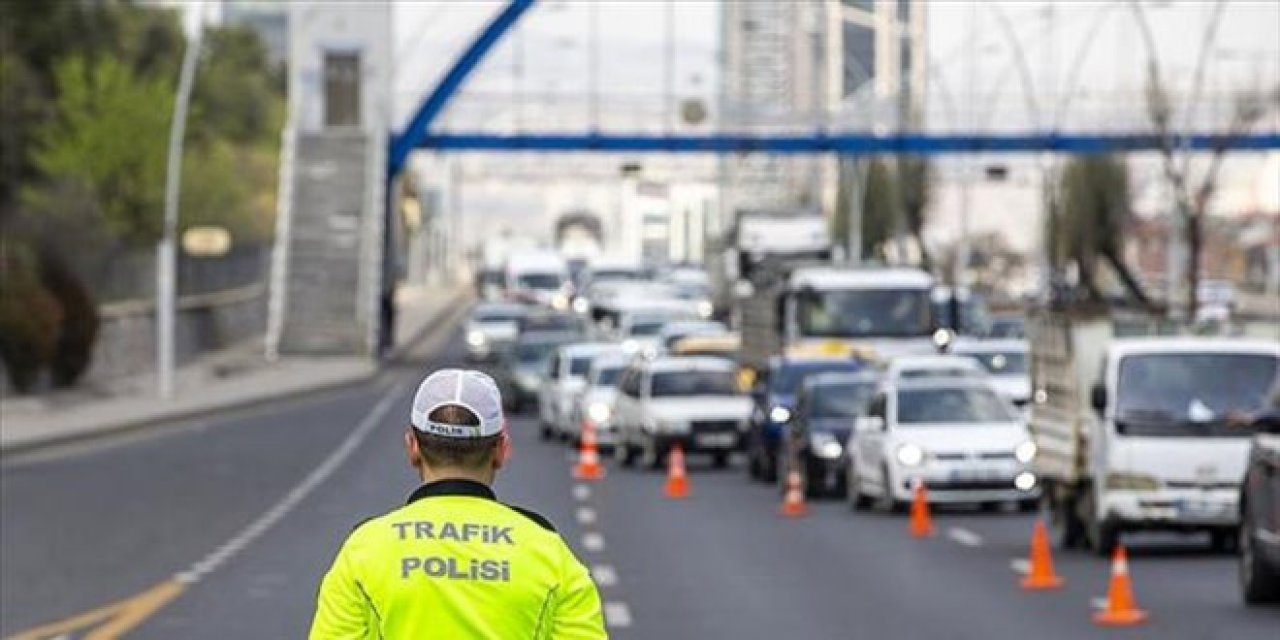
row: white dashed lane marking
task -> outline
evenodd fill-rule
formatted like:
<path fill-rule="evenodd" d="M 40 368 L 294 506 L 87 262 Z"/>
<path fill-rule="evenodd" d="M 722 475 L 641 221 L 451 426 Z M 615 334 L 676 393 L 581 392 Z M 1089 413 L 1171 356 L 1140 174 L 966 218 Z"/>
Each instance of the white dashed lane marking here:
<path fill-rule="evenodd" d="M 611 565 L 600 564 L 591 568 L 591 573 L 598 585 L 605 588 L 615 586 L 619 580 L 615 569 Z"/>
<path fill-rule="evenodd" d="M 978 534 L 970 530 L 959 527 L 950 527 L 947 532 L 947 537 L 953 541 L 964 546 L 973 547 L 977 547 L 983 545 L 983 538 Z"/>
<path fill-rule="evenodd" d="M 631 626 L 632 622 L 631 614 L 628 605 L 623 602 L 606 602 L 604 605 L 604 615 L 607 626 L 613 628 L 623 628 Z"/>
<path fill-rule="evenodd" d="M 591 496 L 591 488 L 584 484 L 575 484 L 572 490 L 573 496 L 577 501 L 587 501 Z"/>
<path fill-rule="evenodd" d="M 588 551 L 597 552 L 602 551 L 605 546 L 605 539 L 600 533 L 594 532 L 588 532 L 582 536 L 582 544 Z"/>
<path fill-rule="evenodd" d="M 576 516 L 579 523 L 585 525 L 589 525 L 595 523 L 596 519 L 596 513 L 594 509 L 587 507 L 579 507 L 576 512 Z"/>
<path fill-rule="evenodd" d="M 1024 558 L 1015 558 L 1010 560 L 1010 566 L 1013 571 L 1019 574 L 1026 575 L 1030 572 L 1030 564 L 1028 560 Z"/>

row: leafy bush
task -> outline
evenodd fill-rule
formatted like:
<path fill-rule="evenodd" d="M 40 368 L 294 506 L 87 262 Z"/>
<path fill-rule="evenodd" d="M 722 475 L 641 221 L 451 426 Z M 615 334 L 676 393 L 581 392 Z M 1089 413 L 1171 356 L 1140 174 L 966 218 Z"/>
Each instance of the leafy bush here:
<path fill-rule="evenodd" d="M 41 286 L 33 256 L 25 248 L 6 241 L 0 247 L 0 354 L 12 385 L 19 392 L 29 391 L 37 381 L 40 373 L 52 360 L 57 349 L 63 313 L 56 299 Z"/>

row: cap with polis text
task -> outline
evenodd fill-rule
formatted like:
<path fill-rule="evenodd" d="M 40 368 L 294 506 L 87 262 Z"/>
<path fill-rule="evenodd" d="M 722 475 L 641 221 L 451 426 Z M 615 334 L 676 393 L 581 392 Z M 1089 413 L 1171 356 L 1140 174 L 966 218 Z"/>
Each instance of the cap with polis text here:
<path fill-rule="evenodd" d="M 431 374 L 422 381 L 415 395 L 411 412 L 411 422 L 414 428 L 424 433 L 451 438 L 478 438 L 496 435 L 502 432 L 504 422 L 501 398 L 497 385 L 491 377 L 479 371 L 458 369 L 442 369 Z M 429 416 L 438 408 L 449 405 L 461 407 L 478 417 L 478 425 L 462 425 L 442 423 L 430 420 Z"/>

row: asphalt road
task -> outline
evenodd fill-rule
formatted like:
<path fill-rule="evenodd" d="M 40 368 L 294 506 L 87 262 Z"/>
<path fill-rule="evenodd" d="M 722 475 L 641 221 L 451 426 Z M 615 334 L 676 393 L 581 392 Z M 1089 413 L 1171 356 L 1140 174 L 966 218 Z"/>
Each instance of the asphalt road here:
<path fill-rule="evenodd" d="M 934 514 L 940 535 L 928 540 L 909 539 L 904 516 L 852 512 L 842 503 L 812 503 L 806 519 L 780 518 L 777 488 L 748 483 L 741 468 L 718 472 L 697 457 L 689 460 L 693 496 L 681 502 L 663 499 L 661 473 L 610 468 L 607 479 L 580 489 L 569 475 L 571 453 L 561 445 L 539 442 L 532 418 L 518 417 L 511 422 L 516 456 L 496 487 L 501 498 L 543 512 L 597 574 L 613 635 L 620 638 L 1077 638 L 1081 637 L 1271 639 L 1280 634 L 1280 609 L 1246 609 L 1238 600 L 1233 557 L 1209 553 L 1199 541 L 1164 538 L 1134 540 L 1131 562 L 1137 600 L 1152 614 L 1148 625 L 1130 630 L 1101 630 L 1089 622 L 1094 600 L 1106 594 L 1107 562 L 1077 553 L 1055 555 L 1067 586 L 1053 593 L 1023 593 L 1011 562 L 1025 555 L 1032 515 L 952 511 Z M 372 383 L 78 447 L 65 447 L 7 461 L 0 468 L 0 636 L 8 636 L 117 602 L 149 602 L 129 623 L 136 638 L 284 638 L 305 636 L 319 579 L 348 530 L 363 518 L 396 507 L 416 485 L 399 445 L 413 384 L 427 369 L 460 362 L 461 340 L 455 328 L 424 348 L 419 358 Z M 181 592 L 161 603 L 136 595 L 170 582 L 176 573 L 187 579 Z"/>

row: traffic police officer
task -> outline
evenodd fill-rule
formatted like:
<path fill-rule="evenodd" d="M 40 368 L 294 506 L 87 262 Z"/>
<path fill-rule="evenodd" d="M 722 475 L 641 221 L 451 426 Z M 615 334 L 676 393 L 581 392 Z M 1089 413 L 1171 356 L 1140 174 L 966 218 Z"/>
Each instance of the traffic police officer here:
<path fill-rule="evenodd" d="M 424 481 L 402 508 L 362 523 L 350 534 L 320 586 L 317 609 L 310 633 L 311 639 L 532 638 L 594 639 L 606 637 L 598 592 L 588 573 L 549 523 L 537 514 L 498 502 L 489 485 L 509 454 L 499 391 L 491 378 L 477 371 L 445 369 L 428 376 L 418 388 L 404 440 L 410 462 Z"/>

